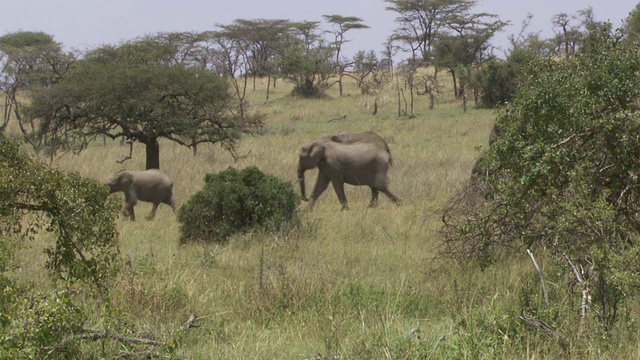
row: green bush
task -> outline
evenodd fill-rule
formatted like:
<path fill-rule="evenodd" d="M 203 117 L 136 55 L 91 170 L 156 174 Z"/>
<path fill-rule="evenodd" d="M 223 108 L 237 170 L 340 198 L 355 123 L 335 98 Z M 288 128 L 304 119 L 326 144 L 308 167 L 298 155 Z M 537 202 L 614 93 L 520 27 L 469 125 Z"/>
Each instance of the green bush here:
<path fill-rule="evenodd" d="M 500 139 L 491 146 L 484 161 L 488 175 L 477 182 L 472 182 L 445 208 L 442 252 L 448 255 L 486 265 L 501 259 L 504 255 L 531 249 L 534 253 L 551 255 L 557 266 L 563 265 L 564 274 L 581 285 L 588 296 L 566 285 L 566 293 L 557 299 L 572 299 L 574 304 L 586 303 L 591 319 L 585 319 L 584 331 L 589 320 L 600 324 L 598 331 L 609 333 L 616 327 L 626 306 L 625 301 L 637 296 L 640 283 L 639 241 L 640 183 L 638 164 L 640 157 L 640 84 L 637 80 L 640 69 L 639 43 L 620 40 L 617 34 L 591 34 L 588 46 L 570 58 L 545 57 L 532 60 L 522 74 L 523 81 L 512 101 L 499 111 L 496 123 L 501 130 Z M 580 277 L 578 269 L 586 269 Z M 578 334 L 584 329 L 581 323 Z"/>
<path fill-rule="evenodd" d="M 196 240 L 203 241 L 222 242 L 227 240 L 230 235 L 246 231 L 254 227 L 267 228 L 277 228 L 296 219 L 296 209 L 299 203 L 299 196 L 295 193 L 291 184 L 284 182 L 273 176 L 265 174 L 255 167 L 249 167 L 240 171 L 230 168 L 218 174 L 206 174 L 204 187 L 191 198 L 180 210 L 178 214 L 178 221 L 180 222 L 181 242 Z"/>
<path fill-rule="evenodd" d="M 75 337 L 88 320 L 88 314 L 109 301 L 112 285 L 116 279 L 120 265 L 116 220 L 120 206 L 116 200 L 110 197 L 104 185 L 76 174 L 56 170 L 20 151 L 19 144 L 0 136 L 0 358 L 32 359 L 39 358 L 71 359 L 81 357 L 78 353 L 80 337 Z M 40 236 L 47 236 L 47 246 L 44 250 L 48 272 L 18 276 L 13 275 L 15 270 L 30 259 L 20 255 L 23 246 L 28 246 Z M 40 282 L 41 274 L 50 276 L 53 290 L 41 290 Z M 77 296 L 81 289 L 83 296 Z"/>
<path fill-rule="evenodd" d="M 506 60 L 494 58 L 489 60 L 482 68 L 475 72 L 472 81 L 473 85 L 479 90 L 480 100 L 480 105 L 484 107 L 491 108 L 501 104 L 505 104 L 511 102 L 515 97 L 519 79 L 523 70 L 534 58 L 534 54 L 524 50 L 519 50 L 515 49 Z"/>

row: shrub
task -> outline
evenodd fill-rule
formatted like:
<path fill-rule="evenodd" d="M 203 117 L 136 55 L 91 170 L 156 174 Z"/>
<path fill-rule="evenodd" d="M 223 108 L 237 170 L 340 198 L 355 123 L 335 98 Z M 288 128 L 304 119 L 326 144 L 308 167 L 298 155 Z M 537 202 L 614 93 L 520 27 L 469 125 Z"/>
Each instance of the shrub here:
<path fill-rule="evenodd" d="M 500 138 L 491 147 L 483 163 L 488 175 L 477 184 L 472 182 L 456 199 L 445 207 L 442 250 L 446 254 L 487 265 L 504 255 L 527 249 L 552 255 L 557 265 L 564 265 L 565 274 L 582 285 L 584 292 L 574 292 L 567 286 L 567 296 L 573 296 L 576 303 L 583 303 L 607 333 L 612 329 L 624 306 L 624 300 L 637 296 L 640 283 L 639 243 L 640 183 L 638 164 L 640 157 L 640 113 L 639 109 L 640 87 L 636 77 L 640 70 L 640 48 L 637 43 L 624 41 L 615 34 L 596 36 L 592 33 L 589 46 L 568 60 L 549 57 L 532 60 L 523 74 L 523 82 L 511 103 L 499 111 L 496 123 L 501 130 Z M 586 269 L 579 277 L 577 269 Z"/>
<path fill-rule="evenodd" d="M 108 303 L 111 286 L 116 278 L 119 267 L 118 235 L 115 222 L 119 207 L 118 202 L 110 197 L 105 186 L 74 173 L 65 173 L 54 169 L 20 151 L 19 144 L 0 136 L 0 358 L 78 358 L 78 343 L 74 337 L 87 321 L 87 314 L 95 310 L 94 304 Z M 38 236 L 47 236 L 46 265 L 54 285 L 54 291 L 42 291 L 29 278 L 37 278 L 39 274 L 27 274 L 17 277 L 12 275 L 13 270 L 29 259 L 19 255 L 22 248 Z M 76 295 L 82 289 L 84 299 Z"/>
<path fill-rule="evenodd" d="M 480 96 L 480 105 L 488 108 L 492 108 L 498 105 L 511 102 L 514 98 L 520 77 L 523 70 L 532 60 L 534 55 L 526 50 L 514 50 L 506 60 L 492 58 L 482 68 L 475 72 L 475 77 L 472 81 L 473 85 L 477 88 Z"/>
<path fill-rule="evenodd" d="M 118 262 L 117 231 L 115 223 L 119 206 L 116 200 L 110 198 L 106 187 L 91 179 L 86 179 L 75 173 L 66 173 L 53 169 L 21 152 L 18 145 L 0 136 L 0 234 L 10 235 L 0 239 L 4 248 L 11 242 L 18 244 L 24 236 L 31 240 L 41 229 L 53 235 L 55 240 L 45 251 L 48 269 L 57 277 L 71 281 L 84 281 L 95 284 L 103 290 L 108 289 L 108 283 L 116 271 Z M 0 267 L 0 272 L 5 271 L 4 267 Z"/>
<path fill-rule="evenodd" d="M 266 228 L 276 228 L 295 219 L 299 198 L 293 189 L 292 185 L 284 182 L 273 176 L 265 174 L 255 167 L 249 167 L 240 171 L 230 168 L 218 174 L 206 174 L 204 187 L 191 198 L 180 210 L 178 214 L 178 221 L 180 222 L 181 242 L 193 240 L 221 242 L 226 241 L 230 235 L 248 230 L 255 227 Z"/>

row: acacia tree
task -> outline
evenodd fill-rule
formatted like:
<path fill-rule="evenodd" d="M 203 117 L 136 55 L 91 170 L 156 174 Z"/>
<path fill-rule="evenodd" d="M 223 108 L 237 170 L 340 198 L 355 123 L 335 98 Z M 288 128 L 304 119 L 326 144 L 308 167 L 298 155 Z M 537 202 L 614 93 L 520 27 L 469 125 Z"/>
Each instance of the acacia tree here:
<path fill-rule="evenodd" d="M 490 41 L 496 33 L 502 30 L 508 23 L 499 20 L 496 15 L 485 13 L 474 14 L 470 13 L 470 8 L 465 8 L 449 20 L 447 24 L 447 33 L 440 36 L 434 47 L 434 57 L 436 66 L 444 67 L 450 72 L 453 82 L 455 97 L 462 97 L 464 93 L 464 85 L 469 81 L 469 76 L 458 76 L 458 70 L 464 74 L 470 74 L 474 68 L 480 68 L 490 55 Z"/>
<path fill-rule="evenodd" d="M 640 1 L 635 7 L 629 14 L 625 21 L 624 32 L 632 39 L 636 41 L 640 38 Z"/>
<path fill-rule="evenodd" d="M 222 29 L 214 33 L 218 41 L 222 40 L 231 45 L 224 47 L 225 52 L 242 61 L 235 63 L 241 66 L 237 69 L 241 75 L 251 75 L 253 79 L 253 83 L 254 91 L 256 86 L 255 81 L 257 77 L 268 76 L 270 85 L 271 76 L 276 72 L 276 58 L 281 49 L 283 39 L 289 30 L 289 21 L 281 19 L 258 19 L 254 20 L 236 19 L 233 24 L 227 25 L 217 25 Z"/>
<path fill-rule="evenodd" d="M 370 27 L 362 23 L 362 18 L 352 16 L 328 15 L 323 15 L 323 17 L 326 21 L 334 26 L 333 34 L 334 38 L 333 45 L 335 49 L 335 55 L 334 64 L 335 68 L 334 72 L 338 75 L 339 95 L 343 96 L 343 88 L 342 79 L 345 74 L 345 70 L 354 64 L 341 58 L 342 47 L 348 41 L 345 37 L 346 32 L 356 29 L 365 29 Z"/>
<path fill-rule="evenodd" d="M 294 84 L 293 93 L 299 95 L 306 97 L 312 97 L 322 94 L 329 86 L 328 79 L 334 74 L 331 62 L 335 49 L 331 46 L 327 46 L 319 33 L 318 22 L 307 21 L 299 23 L 291 23 L 289 33 L 285 40 L 282 52 L 279 55 L 278 61 L 279 69 L 284 78 Z"/>
<path fill-rule="evenodd" d="M 353 70 L 354 74 L 352 76 L 357 82 L 357 84 L 363 94 L 368 94 L 371 89 L 367 87 L 365 83 L 365 79 L 378 68 L 378 64 L 379 62 L 376 53 L 372 50 L 366 52 L 361 50 L 356 53 L 352 60 L 353 64 Z"/>
<path fill-rule="evenodd" d="M 64 140 L 39 131 L 40 125 L 37 119 L 26 117 L 23 110 L 23 102 L 18 93 L 27 94 L 31 91 L 52 86 L 67 72 L 75 60 L 76 54 L 63 52 L 61 44 L 54 41 L 53 37 L 42 32 L 15 32 L 0 37 L 0 59 L 1 63 L 0 80 L 0 89 L 5 95 L 0 131 L 4 131 L 11 118 L 15 119 L 23 135 L 24 140 L 37 152 L 45 148 L 51 148 L 65 145 Z"/>
<path fill-rule="evenodd" d="M 458 14 L 464 14 L 478 2 L 475 0 L 385 0 L 389 5 L 387 10 L 397 13 L 396 23 L 398 23 L 398 27 L 392 36 L 394 40 L 408 46 L 413 58 L 424 62 L 429 65 L 432 60 L 432 54 L 433 46 L 439 35 L 449 24 L 457 18 Z"/>
<path fill-rule="evenodd" d="M 78 140 L 82 147 L 100 135 L 114 139 L 123 138 L 144 144 L 146 148 L 146 169 L 160 168 L 160 149 L 158 139 L 164 138 L 185 146 L 192 147 L 202 143 L 218 143 L 231 152 L 242 133 L 255 133 L 261 125 L 261 116 L 249 115 L 233 95 L 226 79 L 201 66 L 193 66 L 175 61 L 178 50 L 175 43 L 152 37 L 148 37 L 116 46 L 105 46 L 88 53 L 84 59 L 78 62 L 73 70 L 54 86 L 32 93 L 29 111 L 30 116 L 41 119 L 43 132 L 60 134 L 64 133 Z"/>
<path fill-rule="evenodd" d="M 605 23 L 595 20 L 592 7 L 588 7 L 580 10 L 574 15 L 569 15 L 566 13 L 561 13 L 557 14 L 552 17 L 552 22 L 554 26 L 555 37 L 552 39 L 555 44 L 555 50 L 558 54 L 562 54 L 567 58 L 575 54 L 578 48 L 587 45 L 589 34 L 596 35 L 608 32 L 608 27 Z"/>

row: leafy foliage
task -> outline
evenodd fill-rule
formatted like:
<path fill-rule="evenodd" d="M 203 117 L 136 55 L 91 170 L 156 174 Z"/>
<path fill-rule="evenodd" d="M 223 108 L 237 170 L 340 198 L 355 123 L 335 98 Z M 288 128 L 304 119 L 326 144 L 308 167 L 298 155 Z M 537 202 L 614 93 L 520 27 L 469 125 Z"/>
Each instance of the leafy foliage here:
<path fill-rule="evenodd" d="M 255 167 L 249 167 L 240 171 L 230 168 L 218 174 L 208 174 L 205 178 L 204 188 L 198 192 L 185 204 L 180 208 L 178 219 L 181 224 L 181 241 L 199 240 L 204 241 L 223 242 L 232 234 L 242 232 L 255 227 L 278 227 L 295 219 L 296 208 L 300 200 L 290 183 L 285 183 L 275 177 L 265 174 Z"/>
<path fill-rule="evenodd" d="M 116 201 L 110 198 L 106 188 L 93 180 L 84 178 L 74 173 L 63 173 L 31 159 L 19 150 L 17 145 L 0 137 L 0 211 L 3 233 L 29 237 L 34 236 L 41 228 L 54 235 L 54 244 L 46 250 L 48 268 L 63 279 L 88 281 L 103 287 L 108 281 L 118 253 L 115 221 L 119 207 Z M 33 213 L 42 215 L 33 217 L 26 216 Z"/>
<path fill-rule="evenodd" d="M 75 304 L 73 295 L 77 291 L 69 287 L 73 283 L 84 284 L 83 289 L 90 296 L 106 296 L 108 286 L 113 281 L 118 262 L 117 233 L 115 223 L 119 207 L 117 202 L 108 196 L 107 188 L 92 180 L 83 178 L 76 174 L 65 174 L 30 158 L 19 150 L 18 145 L 0 136 L 0 250 L 0 329 L 0 357 L 41 358 L 48 352 L 56 354 L 60 358 L 74 358 L 74 353 L 70 349 L 71 344 L 58 347 L 64 338 L 73 334 L 86 319 L 85 309 Z M 48 293 L 33 291 L 28 284 L 21 283 L 8 275 L 16 261 L 13 257 L 24 242 L 33 239 L 43 229 L 50 235 L 52 245 L 45 249 L 47 267 L 55 278 L 66 280 L 57 286 L 58 290 Z"/>
<path fill-rule="evenodd" d="M 291 23 L 292 29 L 286 41 L 286 45 L 279 56 L 278 62 L 280 71 L 284 78 L 294 84 L 293 94 L 305 97 L 312 97 L 320 95 L 329 87 L 328 82 L 329 77 L 334 75 L 333 65 L 330 60 L 335 51 L 333 47 L 325 45 L 318 35 L 318 22 Z"/>
<path fill-rule="evenodd" d="M 640 192 L 638 168 L 640 157 L 640 112 L 638 105 L 640 86 L 636 80 L 640 67 L 637 44 L 623 41 L 616 34 L 593 36 L 577 56 L 563 60 L 553 57 L 534 59 L 525 74 L 524 81 L 512 103 L 501 111 L 497 120 L 502 135 L 493 145 L 483 163 L 488 176 L 472 182 L 463 195 L 445 209 L 444 253 L 491 263 L 506 249 L 549 249 L 564 263 L 563 255 L 567 255 L 586 271 L 594 289 L 594 301 L 598 308 L 597 315 L 605 330 L 611 327 L 621 300 L 637 290 L 640 268 L 637 259 L 639 234 Z"/>
<path fill-rule="evenodd" d="M 473 88 L 477 91 L 479 99 L 479 105 L 486 107 L 495 107 L 496 105 L 508 103 L 514 98 L 521 73 L 523 69 L 534 56 L 534 54 L 526 50 L 514 49 L 506 60 L 494 58 L 488 61 L 479 69 L 475 71 L 471 84 Z"/>
<path fill-rule="evenodd" d="M 0 357 L 5 358 L 14 357 L 19 359 L 44 358 L 46 353 L 56 353 L 56 358 L 69 359 L 77 358 L 78 344 L 64 341 L 66 337 L 72 334 L 86 322 L 87 315 L 83 309 L 74 305 L 72 291 L 59 290 L 50 294 L 35 294 L 32 300 L 22 299 L 13 306 L 13 321 L 5 328 L 5 332 L 0 337 Z"/>
<path fill-rule="evenodd" d="M 625 32 L 632 40 L 637 41 L 640 37 L 640 2 L 635 7 L 629 14 L 625 22 Z"/>

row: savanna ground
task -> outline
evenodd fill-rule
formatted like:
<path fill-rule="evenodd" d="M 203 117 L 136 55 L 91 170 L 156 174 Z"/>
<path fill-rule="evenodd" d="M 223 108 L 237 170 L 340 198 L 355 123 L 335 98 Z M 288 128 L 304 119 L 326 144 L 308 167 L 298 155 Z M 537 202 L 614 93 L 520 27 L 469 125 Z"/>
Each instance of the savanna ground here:
<path fill-rule="evenodd" d="M 249 95 L 252 108 L 266 115 L 264 135 L 242 138 L 238 148 L 238 162 L 218 146 L 200 146 L 196 157 L 189 149 L 167 142 L 161 142 L 161 167 L 174 181 L 178 207 L 203 186 L 205 174 L 219 172 L 231 166 L 239 169 L 253 165 L 296 186 L 296 162 L 300 147 L 320 137 L 339 132 L 375 131 L 386 138 L 395 161 L 390 171 L 390 189 L 404 200 L 398 208 L 382 195 L 376 209 L 367 209 L 370 193 L 368 187 L 345 187 L 351 210 L 342 212 L 332 187 L 322 195 L 313 211 L 303 213 L 301 230 L 279 233 L 253 233 L 236 236 L 224 245 L 179 242 L 179 224 L 169 208 L 162 204 L 154 221 L 143 220 L 152 206 L 143 202 L 136 207 L 139 221 L 119 220 L 121 256 L 130 258 L 132 274 L 127 267 L 113 293 L 112 309 L 132 322 L 121 326 L 164 341 L 194 313 L 199 326 L 178 336 L 176 356 L 186 359 L 301 359 L 335 355 L 342 359 L 421 358 L 639 358 L 639 345 L 605 347 L 586 344 L 578 352 L 564 353 L 556 341 L 535 329 L 516 341 L 502 327 L 527 327 L 516 319 L 520 285 L 537 276 L 525 252 L 483 271 L 473 265 L 437 259 L 438 231 L 441 226 L 440 207 L 468 180 L 480 146 L 486 147 L 495 111 L 470 108 L 467 114 L 451 95 L 442 95 L 434 110 L 427 110 L 428 98 L 417 97 L 415 118 L 397 117 L 397 99 L 391 86 L 382 98 L 378 115 L 371 116 L 373 96 L 362 95 L 352 83 L 345 90 L 345 96 L 339 97 L 335 87 L 330 89 L 326 98 L 309 100 L 289 96 L 292 86 L 279 81 L 266 102 L 266 83 L 263 79 Z M 144 169 L 144 147 L 135 145 L 132 159 L 120 165 L 117 161 L 128 155 L 128 146 L 115 142 L 96 142 L 78 156 L 70 154 L 54 159 L 52 166 L 104 182 L 118 169 Z M 47 238 L 42 238 L 20 252 L 25 264 L 15 276 L 38 281 L 47 286 L 41 249 Z M 315 170 L 306 173 L 308 191 L 315 183 Z"/>

